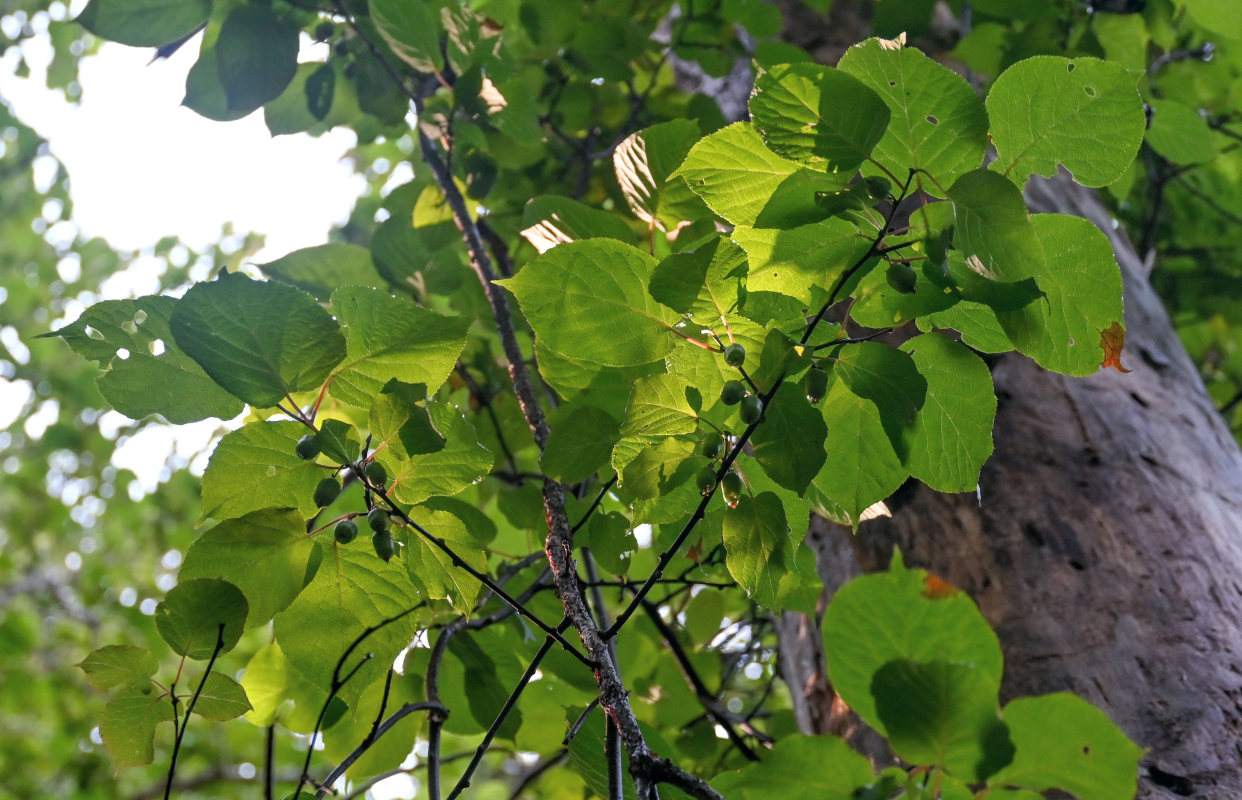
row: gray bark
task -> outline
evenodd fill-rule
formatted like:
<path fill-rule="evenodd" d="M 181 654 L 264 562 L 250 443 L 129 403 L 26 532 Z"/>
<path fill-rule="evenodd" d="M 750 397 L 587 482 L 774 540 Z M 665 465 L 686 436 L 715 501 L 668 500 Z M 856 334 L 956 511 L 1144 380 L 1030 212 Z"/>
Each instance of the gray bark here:
<path fill-rule="evenodd" d="M 1027 194 L 1033 210 L 1084 215 L 1110 236 L 1125 279 L 1128 375 L 1108 369 L 1083 380 L 1054 375 L 1017 354 L 1000 357 L 992 366 L 999 406 L 994 433 L 996 450 L 980 476 L 982 503 L 973 494 L 941 495 L 911 481 L 889 502 L 894 517 L 865 523 L 852 544 L 864 571 L 886 567 L 894 546 L 901 546 L 908 564 L 927 568 L 970 593 L 997 631 L 1007 660 L 1002 699 L 1068 689 L 1101 706 L 1137 743 L 1152 750 L 1141 763 L 1139 798 L 1242 798 L 1242 454 L 1206 392 L 1130 242 L 1093 194 L 1065 180 L 1034 182 Z M 842 533 L 808 537 L 819 549 L 826 582 L 839 582 Z"/>

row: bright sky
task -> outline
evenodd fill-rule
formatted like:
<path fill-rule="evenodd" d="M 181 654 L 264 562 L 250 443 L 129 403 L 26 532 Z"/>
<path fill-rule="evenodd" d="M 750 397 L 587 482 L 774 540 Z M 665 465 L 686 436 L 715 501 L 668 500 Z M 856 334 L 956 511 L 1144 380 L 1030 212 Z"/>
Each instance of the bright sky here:
<path fill-rule="evenodd" d="M 164 236 L 174 236 L 197 250 L 219 240 L 223 224 L 232 220 L 237 234 L 253 231 L 266 235 L 266 245 L 252 260 L 261 264 L 300 248 L 325 242 L 331 225 L 345 221 L 365 183 L 344 157 L 356 137 L 342 128 L 318 138 L 301 135 L 270 137 L 260 111 L 236 122 L 214 123 L 181 106 L 186 73 L 197 57 L 198 41 L 192 40 L 170 59 L 149 64 L 153 51 L 108 44 L 81 63 L 81 103 L 75 106 L 43 87 L 52 49 L 45 37 L 35 37 L 20 48 L 32 72 L 26 80 L 15 76 L 19 52 L 13 47 L 0 56 L 0 95 L 23 121 L 49 140 L 51 151 L 68 169 L 74 206 L 72 223 L 85 236 L 102 236 L 119 250 L 146 251 Z M 187 459 L 206 445 L 218 423 L 208 421 L 173 432 L 153 427 L 134 437 L 117 454 L 116 464 L 136 471 L 143 491 L 152 491 L 163 475 L 161 452 Z M 133 270 L 107 283 L 103 297 L 135 296 L 155 291 L 160 260 L 139 257 Z M 35 398 L 28 383 L 13 380 L 0 369 L 0 431 L 10 425 Z M 47 400 L 26 426 L 29 435 L 38 435 L 57 418 L 55 400 Z M 3 325 L 4 309 L 0 304 L 0 337 L 18 356 L 26 349 L 16 340 L 16 329 Z M 46 32 L 50 19 L 42 14 L 30 22 L 38 33 Z M 51 159 L 35 165 L 36 180 L 53 166 Z M 125 421 L 113 412 L 100 422 L 114 427 Z M 321 56 L 312 44 L 301 55 L 305 61 Z"/>

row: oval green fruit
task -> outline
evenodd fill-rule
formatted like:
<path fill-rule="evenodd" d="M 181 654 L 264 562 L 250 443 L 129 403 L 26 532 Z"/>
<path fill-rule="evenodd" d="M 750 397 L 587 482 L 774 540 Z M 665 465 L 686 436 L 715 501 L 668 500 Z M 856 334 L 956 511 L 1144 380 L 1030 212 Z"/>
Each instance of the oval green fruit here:
<path fill-rule="evenodd" d="M 825 396 L 828 386 L 828 375 L 826 371 L 817 366 L 811 368 L 806 375 L 803 383 L 807 399 L 812 404 L 817 404 Z"/>
<path fill-rule="evenodd" d="M 700 450 L 701 455 L 713 460 L 719 457 L 722 449 L 723 442 L 720 435 L 713 433 L 703 440 Z"/>
<path fill-rule="evenodd" d="M 389 523 L 389 517 L 387 512 L 379 508 L 374 508 L 368 512 L 367 517 L 368 524 L 372 530 L 377 532 L 387 530 Z"/>
<path fill-rule="evenodd" d="M 334 529 L 334 537 L 337 542 L 341 544 L 347 544 L 353 541 L 358 535 L 358 529 L 356 523 L 349 519 L 338 522 Z"/>
<path fill-rule="evenodd" d="M 731 470 L 721 479 L 721 492 L 724 500 L 730 509 L 736 508 L 741 499 L 743 488 L 743 483 L 739 474 Z"/>
<path fill-rule="evenodd" d="M 341 491 L 341 484 L 335 477 L 326 477 L 319 482 L 314 491 L 313 499 L 317 507 L 323 508 L 329 505 L 336 500 Z"/>
<path fill-rule="evenodd" d="M 727 405 L 735 405 L 740 402 L 747 394 L 747 387 L 740 381 L 732 380 L 725 383 L 721 391 L 720 396 L 721 401 Z"/>
<path fill-rule="evenodd" d="M 315 458 L 321 451 L 320 447 L 315 436 L 311 434 L 307 434 L 300 438 L 296 445 L 295 451 L 298 457 L 304 460 L 310 460 Z"/>
<path fill-rule="evenodd" d="M 916 292 L 917 277 L 912 267 L 908 263 L 891 263 L 886 272 L 886 278 L 890 286 L 899 292 L 905 294 L 912 294 Z"/>
<path fill-rule="evenodd" d="M 756 395 L 748 395 L 741 403 L 739 413 L 742 421 L 748 425 L 757 423 L 762 417 L 764 406 L 762 399 Z"/>
<path fill-rule="evenodd" d="M 390 532 L 386 530 L 378 530 L 373 533 L 371 538 L 373 547 L 377 556 L 386 562 L 392 558 L 395 552 L 395 542 Z"/>
<path fill-rule="evenodd" d="M 387 484 L 388 476 L 386 470 L 383 465 L 375 461 L 371 461 L 365 467 L 364 472 L 367 479 L 376 486 L 382 487 Z"/>
<path fill-rule="evenodd" d="M 715 488 L 716 484 L 716 479 L 715 470 L 710 466 L 704 466 L 698 472 L 696 476 L 696 483 L 702 496 L 709 496 Z"/>
<path fill-rule="evenodd" d="M 727 364 L 734 367 L 740 367 L 744 364 L 746 355 L 744 347 L 740 344 L 734 343 L 727 346 L 724 350 L 724 357 Z"/>

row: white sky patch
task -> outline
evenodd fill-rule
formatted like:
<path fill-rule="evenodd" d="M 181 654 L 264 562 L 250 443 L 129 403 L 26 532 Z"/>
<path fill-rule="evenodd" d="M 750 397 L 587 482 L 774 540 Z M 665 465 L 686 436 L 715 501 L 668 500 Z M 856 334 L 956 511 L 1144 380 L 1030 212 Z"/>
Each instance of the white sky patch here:
<path fill-rule="evenodd" d="M 164 236 L 176 236 L 198 250 L 218 240 L 223 222 L 232 221 L 237 232 L 254 231 L 267 235 L 267 246 L 255 259 L 260 262 L 275 259 L 295 249 L 325 242 L 331 225 L 344 222 L 366 182 L 343 156 L 356 142 L 355 134 L 341 127 L 317 138 L 304 135 L 270 137 L 260 110 L 239 121 L 214 123 L 181 106 L 186 73 L 198 57 L 198 38 L 184 45 L 172 58 L 148 65 L 154 50 L 104 43 L 97 54 L 80 62 L 81 104 L 75 107 L 44 88 L 45 68 L 51 57 L 50 44 L 40 36 L 21 46 L 32 73 L 27 80 L 14 77 L 17 55 L 15 47 L 0 58 L 0 95 L 12 105 L 18 117 L 44 136 L 69 173 L 74 204 L 73 221 L 86 236 L 104 236 L 117 249 L 136 250 L 151 246 Z M 50 180 L 49 166 L 39 174 Z"/>

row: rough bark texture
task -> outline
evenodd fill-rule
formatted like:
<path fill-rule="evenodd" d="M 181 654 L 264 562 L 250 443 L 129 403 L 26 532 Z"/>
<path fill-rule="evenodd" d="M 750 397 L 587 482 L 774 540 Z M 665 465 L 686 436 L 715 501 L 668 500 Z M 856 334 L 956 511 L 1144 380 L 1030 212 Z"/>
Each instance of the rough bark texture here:
<path fill-rule="evenodd" d="M 1111 226 L 1107 212 L 1091 193 L 1060 179 L 1035 183 L 1027 193 L 1033 210 L 1076 214 L 1091 219 L 1111 237 L 1125 278 L 1127 341 L 1124 358 L 1131 374 L 1107 370 L 1082 380 L 1053 375 L 1016 354 L 999 358 L 993 368 L 999 407 L 994 433 L 996 450 L 981 476 L 982 503 L 973 495 L 941 495 L 911 482 L 890 501 L 894 516 L 865 524 L 853 544 L 864 571 L 884 568 L 897 544 L 909 564 L 925 567 L 968 591 L 997 630 L 1006 655 L 1004 698 L 1069 689 L 1101 706 L 1138 744 L 1152 749 L 1141 766 L 1139 798 L 1242 798 L 1242 454 L 1208 397 L 1129 241 Z M 822 549 L 827 580 L 840 580 L 840 537 L 822 532 L 808 539 Z"/>

